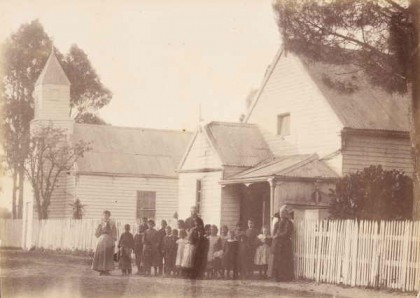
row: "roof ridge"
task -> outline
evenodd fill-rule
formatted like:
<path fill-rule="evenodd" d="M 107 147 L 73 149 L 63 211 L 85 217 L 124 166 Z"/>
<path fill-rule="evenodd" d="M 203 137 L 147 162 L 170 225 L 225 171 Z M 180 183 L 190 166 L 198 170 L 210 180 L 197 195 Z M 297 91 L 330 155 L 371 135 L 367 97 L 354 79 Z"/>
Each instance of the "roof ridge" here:
<path fill-rule="evenodd" d="M 165 132 L 182 133 L 187 133 L 191 134 L 194 133 L 188 130 L 184 130 L 166 129 L 155 128 L 143 127 L 137 127 L 123 126 L 107 125 L 99 124 L 79 123 L 75 123 L 75 125 L 84 126 L 91 126 L 109 128 L 121 129 L 140 130 L 159 131 Z"/>
<path fill-rule="evenodd" d="M 213 124 L 217 124 L 229 126 L 249 126 L 256 127 L 256 124 L 252 123 L 235 122 L 221 121 L 212 121 L 208 123 L 207 122 L 206 126 L 209 125 Z"/>

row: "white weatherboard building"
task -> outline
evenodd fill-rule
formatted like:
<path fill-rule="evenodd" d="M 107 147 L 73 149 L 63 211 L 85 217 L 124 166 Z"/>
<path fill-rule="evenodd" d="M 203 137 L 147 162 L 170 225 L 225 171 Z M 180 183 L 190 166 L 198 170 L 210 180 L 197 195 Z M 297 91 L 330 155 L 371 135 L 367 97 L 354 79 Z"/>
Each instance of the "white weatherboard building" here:
<path fill-rule="evenodd" d="M 70 140 L 83 140 L 92 143 L 92 150 L 87 153 L 75 165 L 72 172 L 60 177 L 59 184 L 53 195 L 49 209 L 49 218 L 71 218 L 72 214 L 71 204 L 77 197 L 85 206 L 84 218 L 100 218 L 103 210 L 110 210 L 114 218 L 131 220 L 145 216 L 159 219 L 166 218 L 172 218 L 177 209 L 178 203 L 178 179 L 176 169 L 192 135 L 188 132 L 139 128 L 117 127 L 106 125 L 79 124 L 69 117 L 70 111 L 70 83 L 54 53 L 52 52 L 36 84 L 34 93 L 35 99 L 35 115 L 30 128 L 51 123 L 55 126 L 67 129 Z M 37 207 L 33 201 L 33 208 Z"/>
<path fill-rule="evenodd" d="M 258 225 L 269 223 L 271 217 L 283 203 L 291 206 L 297 218 L 322 218 L 328 215 L 327 208 L 330 200 L 328 194 L 337 177 L 373 165 L 381 165 L 386 169 L 400 169 L 411 175 L 413 171 L 413 162 L 409 132 L 409 97 L 396 94 L 392 94 L 372 85 L 362 73 L 350 65 L 338 66 L 311 62 L 292 54 L 279 51 L 268 71 L 246 115 L 244 123 L 226 123 L 212 122 L 199 128 L 180 165 L 179 171 L 179 214 L 183 217 L 187 216 L 187 206 L 198 203 L 205 223 L 232 226 L 239 222 L 245 226 L 247 218 L 253 218 Z"/>
<path fill-rule="evenodd" d="M 243 123 L 212 122 L 201 125 L 193 135 L 187 132 L 136 128 L 126 128 L 103 125 L 78 124 L 69 118 L 70 84 L 55 55 L 51 54 L 36 84 L 35 93 L 35 117 L 31 126 L 49 123 L 68 129 L 70 139 L 92 141 L 94 149 L 76 164 L 73 171 L 63 176 L 51 202 L 49 218 L 70 218 L 72 213 L 70 204 L 77 198 L 86 206 L 85 218 L 98 218 L 104 209 L 110 210 L 114 218 L 132 220 L 144 216 L 171 219 L 176 211 L 180 218 L 186 218 L 192 205 L 198 205 L 205 223 L 233 226 L 239 222 L 245 225 L 248 218 L 253 218 L 258 226 L 270 223 L 270 218 L 284 203 L 293 208 L 296 218 L 324 218 L 329 204 L 329 189 L 334 187 L 335 180 L 342 175 L 373 165 L 381 165 L 386 169 L 401 169 L 410 175 L 414 171 L 409 134 L 409 99 L 405 96 L 389 93 L 370 84 L 364 74 L 349 65 L 340 66 L 309 62 L 305 59 L 279 51 L 252 102 Z"/>

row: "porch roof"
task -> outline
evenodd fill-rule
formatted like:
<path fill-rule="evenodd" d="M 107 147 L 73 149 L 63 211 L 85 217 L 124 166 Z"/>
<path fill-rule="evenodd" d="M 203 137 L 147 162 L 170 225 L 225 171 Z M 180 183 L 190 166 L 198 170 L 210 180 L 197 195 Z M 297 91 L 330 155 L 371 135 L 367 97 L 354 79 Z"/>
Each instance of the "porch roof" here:
<path fill-rule="evenodd" d="M 332 180 L 336 179 L 340 176 L 326 165 L 323 161 L 319 160 L 318 155 L 314 154 L 312 155 L 294 155 L 278 157 L 265 161 L 254 167 L 246 170 L 226 179 L 221 181 L 221 184 L 230 184 L 263 181 L 274 178 L 278 178 L 280 180 L 292 180 L 311 179 Z"/>

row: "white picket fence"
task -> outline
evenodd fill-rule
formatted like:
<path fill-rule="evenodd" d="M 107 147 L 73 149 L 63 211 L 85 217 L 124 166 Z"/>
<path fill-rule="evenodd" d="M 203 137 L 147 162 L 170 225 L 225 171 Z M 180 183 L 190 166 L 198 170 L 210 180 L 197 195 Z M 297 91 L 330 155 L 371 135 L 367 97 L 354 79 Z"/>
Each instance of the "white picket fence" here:
<path fill-rule="evenodd" d="M 332 220 L 328 221 L 303 221 L 295 223 L 295 277 L 314 280 L 318 282 L 324 282 L 354 286 L 362 286 L 379 287 L 412 291 L 420 289 L 420 222 L 406 221 L 382 221 L 378 222 L 372 221 Z"/>
<path fill-rule="evenodd" d="M 355 286 L 365 286 L 397 289 L 405 291 L 420 291 L 420 221 L 359 221 L 347 220 L 307 221 L 295 222 L 294 252 L 295 260 L 295 276 L 299 279 L 307 279 L 323 282 Z M 95 250 L 96 244 L 95 230 L 100 221 L 88 219 L 81 220 L 63 219 L 52 219 L 40 221 L 34 221 L 32 228 L 32 245 L 41 248 L 51 249 L 86 250 Z M 1 246 L 21 246 L 21 240 L 22 220 L 0 220 L 0 234 Z M 118 235 L 122 232 L 126 223 L 131 225 L 133 233 L 136 233 L 138 224 L 134 221 L 116 220 Z"/>
<path fill-rule="evenodd" d="M 3 247 L 21 247 L 22 245 L 22 226 L 23 222 L 22 220 L 0 219 L 0 246 Z"/>

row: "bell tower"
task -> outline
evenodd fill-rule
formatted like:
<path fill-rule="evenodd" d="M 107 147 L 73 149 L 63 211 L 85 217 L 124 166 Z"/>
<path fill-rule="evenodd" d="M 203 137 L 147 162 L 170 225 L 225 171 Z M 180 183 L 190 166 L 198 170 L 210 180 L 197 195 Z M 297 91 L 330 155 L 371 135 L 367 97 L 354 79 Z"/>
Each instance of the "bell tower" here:
<path fill-rule="evenodd" d="M 33 94 L 35 101 L 35 112 L 33 122 L 32 124 L 43 124 L 52 124 L 57 127 L 68 129 L 72 132 L 74 120 L 70 118 L 70 83 L 61 65 L 56 56 L 53 47 L 51 53 L 41 73 L 36 82 Z"/>

